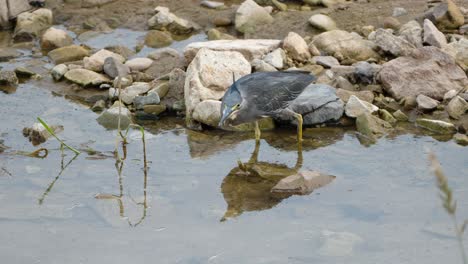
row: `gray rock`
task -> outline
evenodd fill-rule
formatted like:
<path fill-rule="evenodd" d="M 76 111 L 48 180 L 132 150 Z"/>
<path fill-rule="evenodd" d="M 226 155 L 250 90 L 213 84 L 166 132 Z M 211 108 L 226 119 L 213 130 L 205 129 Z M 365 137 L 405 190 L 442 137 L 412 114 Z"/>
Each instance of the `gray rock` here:
<path fill-rule="evenodd" d="M 381 66 L 377 64 L 373 64 L 363 61 L 362 62 L 358 62 L 353 65 L 355 69 L 353 77 L 354 77 L 357 83 L 361 83 L 367 85 L 374 83 L 376 78 L 377 73 L 381 70 Z"/>
<path fill-rule="evenodd" d="M 340 30 L 334 30 L 322 33 L 314 37 L 312 43 L 321 51 L 328 55 L 335 57 L 343 64 L 351 64 L 359 61 L 378 60 L 380 57 L 375 50 L 378 47 L 371 41 L 366 40 L 359 36 L 359 35 Z"/>
<path fill-rule="evenodd" d="M 272 72 L 277 71 L 277 69 L 268 63 L 262 60 L 256 59 L 251 62 L 252 67 L 258 72 Z"/>
<path fill-rule="evenodd" d="M 337 89 L 336 92 L 337 96 L 344 102 L 347 103 L 351 96 L 355 96 L 361 100 L 365 101 L 369 103 L 372 103 L 374 99 L 374 95 L 373 92 L 369 91 L 352 91 L 346 90 L 339 88 L 341 89 Z"/>
<path fill-rule="evenodd" d="M 111 107 L 105 111 L 97 118 L 97 122 L 104 127 L 108 129 L 118 129 L 119 118 L 120 116 L 120 125 L 121 129 L 126 129 L 132 122 L 132 118 L 131 113 L 128 108 L 125 107 L 125 105 L 121 105 L 117 100 Z M 118 109 L 120 105 L 120 110 Z"/>
<path fill-rule="evenodd" d="M 83 59 L 84 57 L 89 55 L 89 50 L 83 47 L 76 45 L 69 45 L 71 46 L 67 46 L 55 49 L 49 52 L 48 55 L 55 64 L 60 64 L 65 62 L 76 61 Z"/>
<path fill-rule="evenodd" d="M 166 30 L 176 35 L 180 35 L 189 34 L 199 28 L 199 26 L 187 20 L 177 17 L 175 14 L 171 13 L 167 7 L 159 6 L 155 8 L 156 14 L 148 20 L 148 25 L 150 29 L 161 30 Z"/>
<path fill-rule="evenodd" d="M 103 75 L 89 70 L 83 69 L 74 69 L 66 72 L 64 76 L 68 80 L 72 82 L 76 83 L 82 86 L 98 86 L 103 83 L 108 83 L 112 82 L 107 77 Z"/>
<path fill-rule="evenodd" d="M 434 46 L 439 48 L 443 48 L 447 45 L 447 41 L 444 34 L 438 30 L 434 24 L 429 20 L 425 18 L 424 23 L 424 29 L 423 42 L 429 45 Z"/>
<path fill-rule="evenodd" d="M 336 122 L 343 114 L 344 109 L 343 108 L 344 104 L 337 96 L 333 87 L 322 84 L 311 84 L 290 104 L 289 108 L 295 112 L 303 115 L 303 119 L 304 125 L 311 125 L 320 124 L 328 122 Z M 279 121 L 288 121 L 296 125 L 296 119 L 284 119 L 284 117 L 278 117 Z"/>
<path fill-rule="evenodd" d="M 148 83 L 140 82 L 136 82 L 122 90 L 121 100 L 126 104 L 132 104 L 134 100 L 134 98 L 140 95 L 147 93 L 150 89 L 151 88 L 149 84 Z"/>
<path fill-rule="evenodd" d="M 4 70 L 0 70 L 0 85 L 14 86 L 18 85 L 19 81 L 15 72 L 13 71 Z"/>
<path fill-rule="evenodd" d="M 99 100 L 95 102 L 95 103 L 91 108 L 92 111 L 95 112 L 100 112 L 104 110 L 106 106 L 106 104 L 104 100 Z"/>
<path fill-rule="evenodd" d="M 105 49 L 118 54 L 125 58 L 126 59 L 135 55 L 136 54 L 135 51 L 134 51 L 130 49 L 125 46 L 119 45 L 112 45 L 110 46 L 106 46 Z"/>
<path fill-rule="evenodd" d="M 126 59 L 124 57 L 120 55 L 104 49 L 101 49 L 89 57 L 84 57 L 83 60 L 83 64 L 84 68 L 93 71 L 98 72 L 102 72 L 103 70 L 103 66 L 107 58 L 111 57 L 118 61 L 122 64 L 125 60 Z"/>
<path fill-rule="evenodd" d="M 334 87 L 342 89 L 349 91 L 354 91 L 355 89 L 354 85 L 347 79 L 345 77 L 341 76 L 337 75 L 339 76 L 334 77 L 334 79 L 332 83 Z M 343 101 L 343 98 L 338 94 L 338 90 L 337 89 L 337 94 Z M 345 100 L 349 99 L 349 97 Z"/>
<path fill-rule="evenodd" d="M 408 121 L 408 119 L 409 119 L 407 115 L 402 112 L 401 110 L 398 110 L 394 112 L 393 115 L 394 116 L 396 120 L 401 121 Z"/>
<path fill-rule="evenodd" d="M 407 14 L 408 12 L 405 8 L 401 7 L 395 7 L 392 14 L 393 17 L 397 17 L 402 16 Z"/>
<path fill-rule="evenodd" d="M 333 68 L 331 67 L 336 66 L 340 65 L 338 60 L 335 58 L 331 56 L 314 56 L 312 59 L 312 63 L 314 63 L 322 66 L 326 68 Z"/>
<path fill-rule="evenodd" d="M 457 131 L 455 126 L 451 123 L 445 122 L 440 120 L 436 120 L 421 118 L 416 120 L 416 124 L 421 127 L 429 130 L 438 134 L 453 134 Z"/>
<path fill-rule="evenodd" d="M 304 39 L 301 36 L 294 32 L 289 32 L 287 36 L 283 41 L 283 49 L 287 52 L 288 56 L 295 60 L 303 62 L 309 60 L 311 57 L 308 46 Z"/>
<path fill-rule="evenodd" d="M 345 107 L 345 112 L 348 117 L 351 117 L 355 118 L 365 113 L 372 113 L 378 111 L 379 109 L 378 107 L 372 104 L 365 101 L 360 100 L 359 98 L 353 95 L 349 98 L 349 99 Z"/>
<path fill-rule="evenodd" d="M 422 94 L 421 94 L 416 97 L 416 101 L 419 109 L 424 111 L 428 111 L 436 109 L 439 104 L 439 102 L 438 101 L 431 98 Z"/>
<path fill-rule="evenodd" d="M 423 30 L 421 26 L 417 21 L 413 20 L 405 24 L 400 28 L 399 33 L 400 37 L 401 37 L 416 47 L 419 48 L 423 46 Z"/>
<path fill-rule="evenodd" d="M 21 56 L 23 54 L 14 48 L 10 48 L 6 47 L 7 48 L 0 48 L 0 62 L 5 62 L 10 60 Z"/>
<path fill-rule="evenodd" d="M 299 194 L 303 195 L 312 193 L 313 191 L 326 185 L 332 182 L 336 178 L 335 176 L 323 174 L 317 171 L 301 171 L 301 172 L 287 177 L 280 180 L 271 190 L 271 192 L 278 193 Z"/>
<path fill-rule="evenodd" d="M 368 112 L 364 112 L 358 116 L 356 120 L 356 127 L 358 132 L 367 137 L 371 139 L 374 139 L 387 133 L 391 128 L 392 130 L 392 125 L 386 121 L 374 116 Z"/>
<path fill-rule="evenodd" d="M 158 78 L 169 73 L 176 68 L 183 68 L 185 64 L 185 60 L 183 56 L 177 51 L 171 48 L 163 48 L 149 54 L 148 57 L 154 61 L 152 65 L 144 72 L 154 78 Z"/>
<path fill-rule="evenodd" d="M 328 31 L 337 29 L 337 27 L 335 22 L 333 19 L 326 15 L 320 14 L 316 14 L 312 16 L 311 16 L 308 21 L 314 27 L 324 31 Z"/>
<path fill-rule="evenodd" d="M 410 43 L 403 38 L 395 36 L 386 30 L 382 29 L 378 29 L 375 33 L 375 42 L 380 49 L 393 55 L 397 57 L 400 56 L 405 56 L 410 55 L 415 46 Z"/>
<path fill-rule="evenodd" d="M 64 64 L 58 64 L 60 65 L 56 65 L 53 69 L 52 67 L 51 74 L 52 76 L 55 81 L 59 81 L 65 74 L 68 70 L 68 66 Z"/>
<path fill-rule="evenodd" d="M 451 90 L 447 92 L 446 92 L 443 97 L 444 102 L 445 101 L 448 101 L 455 97 L 456 95 L 457 97 L 458 92 L 455 90 Z"/>
<path fill-rule="evenodd" d="M 175 104 L 179 102 L 183 102 L 183 107 L 185 110 L 184 92 L 184 88 L 185 84 L 186 74 L 182 69 L 177 68 L 172 71 L 171 71 L 169 75 L 168 90 L 167 94 L 164 98 L 162 102 L 167 105 L 168 108 L 176 110 Z"/>
<path fill-rule="evenodd" d="M 416 50 L 412 57 L 401 57 L 388 62 L 384 64 L 378 76 L 384 89 L 396 99 L 399 100 L 405 97 L 415 97 L 422 94 L 438 100 L 441 100 L 446 92 L 453 89 L 457 92 L 461 90 L 468 84 L 468 80 L 466 75 L 460 67 L 456 65 L 453 59 L 447 54 L 434 47 L 423 47 Z"/>
<path fill-rule="evenodd" d="M 263 59 L 263 60 L 277 69 L 282 69 L 284 66 L 284 62 L 286 58 L 286 55 L 283 49 L 279 48 L 271 52 L 266 55 Z"/>
<path fill-rule="evenodd" d="M 463 15 L 459 7 L 451 0 L 447 0 L 434 8 L 430 15 L 431 20 L 435 22 L 437 26 L 443 29 L 455 29 L 463 25 L 465 20 Z"/>
<path fill-rule="evenodd" d="M 465 113 L 468 109 L 468 104 L 464 99 L 459 96 L 456 96 L 451 100 L 447 106 L 446 110 L 450 116 L 451 117 L 455 119 L 460 119 Z"/>
<path fill-rule="evenodd" d="M 235 17 L 235 27 L 239 32 L 246 33 L 252 33 L 256 31 L 256 26 L 266 24 L 273 22 L 273 18 L 264 8 L 260 6 L 252 0 L 245 0 L 239 7 L 236 12 Z"/>
<path fill-rule="evenodd" d="M 37 10 L 33 12 L 25 12 L 18 15 L 15 29 L 14 34 L 14 41 L 17 42 L 31 41 L 36 38 L 40 37 L 44 30 L 45 30 L 51 26 L 53 22 L 53 16 L 51 10 L 42 8 Z"/>
<path fill-rule="evenodd" d="M 130 70 L 128 66 L 124 65 L 121 61 L 116 59 L 113 57 L 107 57 L 104 62 L 103 67 L 103 71 L 109 76 L 114 79 L 119 76 L 124 77 L 128 76 L 130 74 Z"/>
<path fill-rule="evenodd" d="M 156 105 L 160 103 L 160 98 L 157 92 L 156 91 L 152 92 L 151 91 L 145 96 L 136 96 L 133 101 L 133 103 L 136 109 L 139 110 L 143 110 L 144 106 L 147 105 Z"/>
<path fill-rule="evenodd" d="M 468 39 L 462 38 L 462 39 L 452 42 L 446 46 L 443 50 L 445 52 L 452 56 L 456 61 L 459 66 L 466 72 L 468 72 Z"/>

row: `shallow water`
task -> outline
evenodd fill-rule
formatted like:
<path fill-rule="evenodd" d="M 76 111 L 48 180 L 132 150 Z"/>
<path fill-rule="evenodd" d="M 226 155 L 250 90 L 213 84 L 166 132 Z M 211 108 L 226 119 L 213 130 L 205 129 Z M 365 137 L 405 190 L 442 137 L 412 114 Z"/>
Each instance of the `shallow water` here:
<path fill-rule="evenodd" d="M 329 185 L 303 196 L 277 196 L 268 191 L 279 179 L 296 172 L 294 168 L 298 158 L 294 128 L 285 128 L 264 132 L 253 174 L 247 175 L 239 174 L 238 160 L 248 163 L 254 150 L 253 134 L 210 131 L 201 132 L 185 130 L 182 119 L 166 117 L 158 121 L 144 123 L 149 170 L 145 178 L 141 139 L 139 131 L 130 131 L 126 160 L 121 169 L 113 157 L 116 133 L 100 126 L 95 120 L 98 115 L 75 99 L 74 94 L 87 98 L 88 89 L 72 91 L 65 82 L 53 84 L 46 72 L 53 66 L 40 59 L 25 57 L 14 63 L 0 63 L 6 69 L 13 69 L 18 65 L 27 66 L 46 77 L 41 80 L 31 80 L 6 93 L 0 92 L 0 137 L 9 148 L 0 155 L 0 252 L 2 263 L 234 263 L 421 263 L 460 263 L 451 223 L 440 205 L 433 175 L 428 168 L 427 155 L 430 149 L 437 154 L 454 189 L 461 219 L 468 218 L 468 199 L 467 178 L 468 150 L 451 141 L 441 142 L 415 129 L 412 135 L 402 129 L 372 145 L 365 145 L 353 129 L 331 128 L 304 130 L 303 170 L 314 170 L 337 176 Z M 76 157 L 68 150 L 63 157 L 57 141 L 52 139 L 35 148 L 22 134 L 22 128 L 31 126 L 38 116 L 50 123 L 63 125 L 65 130 L 58 135 L 69 144 L 80 149 L 83 153 Z M 138 31 L 117 30 L 112 33 L 91 38 L 85 43 L 96 49 L 112 44 L 123 44 L 133 49 L 137 45 Z M 31 152 L 39 147 L 49 148 L 49 154 L 44 160 L 20 155 L 19 151 Z M 190 42 L 206 39 L 205 35 L 195 35 L 170 46 L 179 50 Z M 137 56 L 142 56 L 152 50 L 145 48 Z"/>

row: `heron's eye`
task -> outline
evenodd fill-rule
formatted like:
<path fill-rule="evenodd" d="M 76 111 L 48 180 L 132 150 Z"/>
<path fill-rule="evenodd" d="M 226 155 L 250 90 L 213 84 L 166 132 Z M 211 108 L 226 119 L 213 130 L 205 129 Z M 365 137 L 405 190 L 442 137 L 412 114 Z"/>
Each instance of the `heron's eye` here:
<path fill-rule="evenodd" d="M 233 106 L 232 109 L 233 110 L 235 110 L 239 108 L 240 106 L 240 104 L 237 104 Z"/>

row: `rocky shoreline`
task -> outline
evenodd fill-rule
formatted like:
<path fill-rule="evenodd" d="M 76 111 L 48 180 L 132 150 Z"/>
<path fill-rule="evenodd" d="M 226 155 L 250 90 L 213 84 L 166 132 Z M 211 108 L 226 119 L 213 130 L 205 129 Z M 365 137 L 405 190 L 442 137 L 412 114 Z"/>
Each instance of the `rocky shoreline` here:
<path fill-rule="evenodd" d="M 179 17 L 165 6 L 157 6 L 147 22 L 148 32 L 139 48 L 150 47 L 156 49 L 144 57 L 135 56 L 136 52 L 123 46 L 115 45 L 97 49 L 79 43 L 67 30 L 53 25 L 54 18 L 51 10 L 44 8 L 19 14 L 13 37 L 14 47 L 0 48 L 0 61 L 12 61 L 23 55 L 14 45 L 28 46 L 39 56 L 44 53 L 54 66 L 49 73 L 55 81 L 72 83 L 83 89 L 98 90 L 101 95 L 92 100 L 91 110 L 101 113 L 96 121 L 108 128 L 115 128 L 120 114 L 123 126 L 141 120 L 156 120 L 163 115 L 176 115 L 185 117 L 187 127 L 194 129 L 215 129 L 220 117 L 220 102 L 225 90 L 231 85 L 233 76 L 237 79 L 254 71 L 303 70 L 315 75 L 318 79 L 295 103 L 308 126 L 356 126 L 357 131 L 371 142 L 395 129 L 398 123 L 408 122 L 424 129 L 433 134 L 450 135 L 461 145 L 468 145 L 468 77 L 468 11 L 450 0 L 435 4 L 425 13 L 402 25 L 397 18 L 407 11 L 403 8 L 395 8 L 392 16 L 385 18 L 382 29 L 367 24 L 354 33 L 339 29 L 336 22 L 325 14 L 313 14 L 305 25 L 323 32 L 312 36 L 302 36 L 292 31 L 283 39 L 238 39 L 236 34 L 228 34 L 233 29 L 245 36 L 274 21 L 278 13 L 288 12 L 288 6 L 279 1 L 260 1 L 246 0 L 237 8 L 234 19 L 216 17 L 212 20 L 216 27 L 205 30 L 209 41 L 191 43 L 184 48 L 183 53 L 168 47 L 175 39 L 202 31 L 202 27 L 186 18 Z M 35 72 L 23 67 L 13 70 L 0 70 L 0 87 L 17 86 L 20 78 L 39 78 Z M 300 8 L 305 9 L 317 6 L 344 8 L 351 3 L 345 1 L 304 1 Z M 279 124 L 290 124 L 292 120 L 278 120 L 264 119 L 262 129 L 272 129 Z M 208 9 L 223 10 L 225 3 L 201 0 L 201 5 Z M 236 131 L 252 131 L 251 124 L 232 128 Z M 118 103 L 120 85 L 123 105 Z M 105 1 L 94 1 L 99 5 L 105 5 Z"/>

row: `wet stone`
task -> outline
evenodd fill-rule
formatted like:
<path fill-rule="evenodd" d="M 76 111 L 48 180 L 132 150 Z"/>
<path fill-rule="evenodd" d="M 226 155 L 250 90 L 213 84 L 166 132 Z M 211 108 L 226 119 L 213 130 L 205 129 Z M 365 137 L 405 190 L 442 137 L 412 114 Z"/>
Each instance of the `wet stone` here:
<path fill-rule="evenodd" d="M 436 109 L 439 104 L 439 102 L 427 96 L 421 94 L 416 97 L 416 101 L 419 109 L 420 109 L 424 111 L 428 111 Z"/>
<path fill-rule="evenodd" d="M 464 134 L 458 133 L 456 134 L 455 134 L 453 138 L 457 144 L 464 146 L 468 146 L 468 136 Z"/>
<path fill-rule="evenodd" d="M 166 105 L 162 104 L 160 105 L 145 105 L 143 106 L 143 110 L 144 112 L 149 114 L 158 115 L 165 111 L 166 111 L 167 108 Z"/>
<path fill-rule="evenodd" d="M 15 72 L 18 77 L 29 78 L 37 75 L 36 73 L 24 67 L 17 67 L 15 70 Z"/>
<path fill-rule="evenodd" d="M 14 48 L 0 48 L 0 62 L 5 62 L 11 59 L 13 59 L 21 56 L 22 54 Z"/>
<path fill-rule="evenodd" d="M 466 114 L 465 113 L 468 109 L 468 104 L 464 99 L 459 96 L 455 96 L 448 104 L 446 109 L 449 114 L 451 118 L 458 119 L 460 119 L 462 115 Z"/>
<path fill-rule="evenodd" d="M 117 129 L 118 127 L 119 117 L 120 115 L 120 124 L 122 129 L 126 129 L 132 122 L 131 112 L 124 105 L 120 105 L 118 101 L 116 101 L 110 108 L 106 110 L 97 118 L 97 122 L 101 125 L 108 129 Z M 119 111 L 119 105 L 121 106 Z"/>
<path fill-rule="evenodd" d="M 130 71 L 129 67 L 127 65 L 123 64 L 121 60 L 116 59 L 113 57 L 108 57 L 104 60 L 103 69 L 104 73 L 106 73 L 109 77 L 114 78 L 118 77 L 119 76 L 124 77 L 129 75 Z"/>
<path fill-rule="evenodd" d="M 387 133 L 391 128 L 392 130 L 392 125 L 386 121 L 383 120 L 367 112 L 364 112 L 364 113 L 358 116 L 356 120 L 356 125 L 357 131 L 371 139 L 374 139 Z"/>
<path fill-rule="evenodd" d="M 100 112 L 104 110 L 106 106 L 106 104 L 104 100 L 98 100 L 91 108 L 92 111 L 96 112 Z"/>
<path fill-rule="evenodd" d="M 64 64 L 58 64 L 60 65 L 56 65 L 53 69 L 52 67 L 51 74 L 52 76 L 55 81 L 59 81 L 65 74 L 68 70 L 68 66 Z"/>
<path fill-rule="evenodd" d="M 353 95 L 349 98 L 349 99 L 346 105 L 345 110 L 347 116 L 352 117 L 357 117 L 364 113 L 372 113 L 380 109 L 376 106 L 372 104 L 365 101 L 360 100 L 359 98 Z"/>
<path fill-rule="evenodd" d="M 385 109 L 379 109 L 379 115 L 381 119 L 393 125 L 394 124 L 398 121 L 392 116 L 392 114 Z"/>
<path fill-rule="evenodd" d="M 394 112 L 393 115 L 394 116 L 396 120 L 401 121 L 408 121 L 408 116 L 400 110 L 398 110 Z"/>
<path fill-rule="evenodd" d="M 422 118 L 416 120 L 417 125 L 421 127 L 429 130 L 435 133 L 440 134 L 453 134 L 457 131 L 455 126 L 451 123 L 439 120 L 435 120 Z"/>
<path fill-rule="evenodd" d="M 4 70 L 5 71 L 0 70 L 0 85 L 10 85 L 14 86 L 18 85 L 19 81 L 15 72 L 14 71 L 10 71 Z"/>
<path fill-rule="evenodd" d="M 143 109 L 145 105 L 156 105 L 160 103 L 160 99 L 158 93 L 154 91 L 151 91 L 153 92 L 149 92 L 146 96 L 136 96 L 133 101 L 134 106 L 137 110 L 141 110 Z"/>

